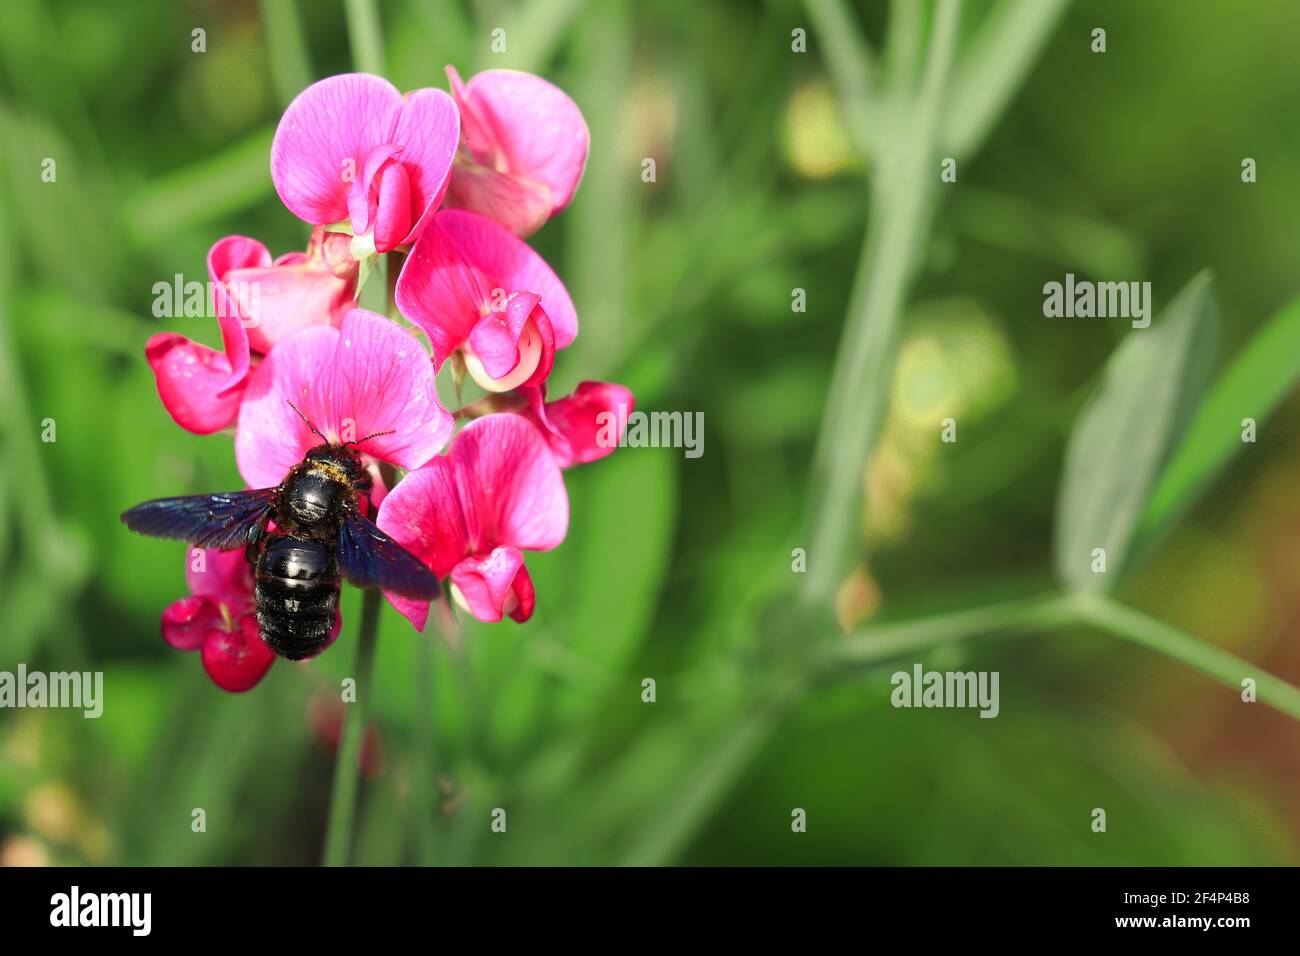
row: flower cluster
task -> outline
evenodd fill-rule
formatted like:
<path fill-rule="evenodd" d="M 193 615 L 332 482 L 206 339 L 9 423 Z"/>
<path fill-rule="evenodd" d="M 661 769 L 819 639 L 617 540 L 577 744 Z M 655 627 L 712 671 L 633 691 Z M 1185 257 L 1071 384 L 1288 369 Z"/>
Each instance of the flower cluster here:
<path fill-rule="evenodd" d="M 179 426 L 202 435 L 234 426 L 237 467 L 249 488 L 275 487 L 320 439 L 354 443 L 376 482 L 367 502 L 378 526 L 443 578 L 455 602 L 480 621 L 528 620 L 537 600 L 522 552 L 555 549 L 568 531 L 568 500 L 561 470 L 608 455 L 614 446 L 599 441 L 601 413 L 632 404 L 632 395 L 619 385 L 584 381 L 571 395 L 547 402 L 547 383 L 556 355 L 578 335 L 578 313 L 561 279 L 524 240 L 571 202 L 585 167 L 590 136 L 580 111 L 565 93 L 539 77 L 508 70 L 490 70 L 464 81 L 448 67 L 451 94 L 427 87 L 404 95 L 377 75 L 349 74 L 326 78 L 303 91 L 286 109 L 272 143 L 269 169 L 284 207 L 314 228 L 306 250 L 275 257 L 259 241 L 239 235 L 222 238 L 208 253 L 208 272 L 223 351 L 213 350 L 172 332 L 152 336 L 145 349 L 163 405 Z M 236 692 L 256 685 L 275 658 L 258 634 L 250 569 L 242 552 L 191 551 L 188 595 L 163 614 L 163 635 L 174 648 L 201 650 L 204 667 L 217 685 Z M 375 257 L 390 253 L 390 269 L 400 268 L 395 285 L 396 320 L 355 307 L 359 289 Z M 439 401 L 435 376 L 449 363 L 458 388 L 465 373 L 489 395 L 452 415 Z M 425 625 L 429 604 L 389 594 L 388 599 L 417 629 Z M 453 439 L 457 419 L 468 422 Z"/>

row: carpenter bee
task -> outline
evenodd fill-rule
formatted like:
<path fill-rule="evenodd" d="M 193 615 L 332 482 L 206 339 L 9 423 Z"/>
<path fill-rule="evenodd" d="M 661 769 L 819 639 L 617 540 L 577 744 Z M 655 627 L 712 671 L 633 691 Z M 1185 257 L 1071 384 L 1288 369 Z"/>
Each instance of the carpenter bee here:
<path fill-rule="evenodd" d="M 360 501 L 373 485 L 353 441 L 333 444 L 291 405 L 324 444 L 312 447 L 276 488 L 151 500 L 125 511 L 120 518 L 131 530 L 153 536 L 184 540 L 198 547 L 228 550 L 243 547 L 247 561 L 254 568 L 256 613 L 262 638 L 278 655 L 295 660 L 313 656 L 326 646 L 337 614 L 341 577 L 360 588 L 377 587 L 417 600 L 432 600 L 442 591 L 433 572 L 360 512 Z"/>

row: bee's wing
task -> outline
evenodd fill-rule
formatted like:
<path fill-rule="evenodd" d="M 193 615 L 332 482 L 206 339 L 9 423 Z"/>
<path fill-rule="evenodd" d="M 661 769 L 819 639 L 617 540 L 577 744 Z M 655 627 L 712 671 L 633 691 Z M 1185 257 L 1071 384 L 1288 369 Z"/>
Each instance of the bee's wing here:
<path fill-rule="evenodd" d="M 430 569 L 358 511 L 351 509 L 346 514 L 340 528 L 337 556 L 342 573 L 353 585 L 361 588 L 376 587 L 416 600 L 432 600 L 440 595 L 441 589 L 438 579 Z"/>
<path fill-rule="evenodd" d="M 146 535 L 183 540 L 199 547 L 222 549 L 232 549 L 244 546 L 253 531 L 261 526 L 269 515 L 274 504 L 277 488 L 158 499 L 140 504 L 123 513 L 120 519 L 132 530 Z"/>

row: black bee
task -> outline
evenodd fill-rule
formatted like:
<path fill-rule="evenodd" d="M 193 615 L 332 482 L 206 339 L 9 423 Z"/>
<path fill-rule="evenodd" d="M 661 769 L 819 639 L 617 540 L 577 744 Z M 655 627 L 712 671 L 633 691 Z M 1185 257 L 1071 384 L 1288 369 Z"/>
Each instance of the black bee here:
<path fill-rule="evenodd" d="M 154 536 L 184 540 L 198 547 L 226 550 L 242 547 L 255 575 L 256 614 L 262 638 L 278 655 L 295 660 L 313 656 L 325 647 L 334 624 L 342 576 L 358 588 L 379 587 L 416 600 L 431 600 L 441 593 L 439 582 L 433 572 L 360 512 L 359 500 L 373 485 L 353 441 L 333 445 L 308 421 L 308 427 L 326 442 L 311 449 L 276 488 L 158 499 L 130 508 L 120 518 L 133 531 Z"/>

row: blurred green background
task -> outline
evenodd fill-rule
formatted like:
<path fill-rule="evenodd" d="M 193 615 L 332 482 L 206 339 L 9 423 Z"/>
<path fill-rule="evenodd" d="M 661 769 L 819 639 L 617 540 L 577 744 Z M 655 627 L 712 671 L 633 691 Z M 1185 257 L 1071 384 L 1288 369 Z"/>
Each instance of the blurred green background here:
<path fill-rule="evenodd" d="M 812 454 L 870 204 L 864 177 L 875 161 L 849 145 L 810 15 L 797 1 L 380 2 L 386 74 L 400 89 L 446 85 L 442 67 L 532 69 L 569 91 L 592 127 L 591 160 L 575 203 L 533 239 L 574 294 L 582 324 L 579 340 L 557 359 L 553 395 L 588 377 L 629 384 L 641 408 L 704 412 L 705 455 L 635 448 L 567 473 L 573 522 L 563 547 L 529 559 L 539 596 L 532 622 L 468 628 L 459 653 L 383 611 L 372 736 L 355 853 L 358 863 L 1293 864 L 1300 861 L 1300 727 L 1170 660 L 1082 627 L 950 645 L 901 665 L 1001 671 L 1001 715 L 891 709 L 887 672 L 793 683 L 803 632 L 758 638 L 791 582 Z M 182 546 L 126 534 L 117 513 L 144 498 L 239 487 L 230 436 L 183 433 L 164 413 L 142 354 L 146 337 L 167 328 L 215 344 L 212 320 L 152 318 L 153 283 L 205 278 L 206 249 L 230 232 L 258 237 L 277 255 L 304 246 L 308 229 L 279 205 L 268 174 L 268 147 L 282 106 L 311 79 L 352 69 L 342 3 L 7 0 L 0 15 L 0 669 L 104 670 L 105 712 L 97 721 L 73 711 L 0 711 L 0 855 L 5 863 L 313 864 L 319 860 L 331 781 L 338 681 L 349 674 L 359 598 L 347 588 L 339 645 L 307 666 L 279 662 L 254 692 L 231 696 L 210 685 L 195 656 L 169 650 L 157 632 L 161 609 L 185 593 Z M 849 626 L 974 606 L 1051 587 L 1053 519 L 1068 433 L 1127 322 L 1043 318 L 1041 286 L 1067 273 L 1153 282 L 1158 307 L 1201 268 L 1213 268 L 1228 357 L 1300 290 L 1299 8 L 1290 0 L 1221 3 L 1096 1 L 1068 8 L 984 144 L 940 195 L 902 323 L 887 415 L 863 487 L 860 566 L 841 592 L 840 617 Z M 1300 404 L 1293 392 L 1120 593 L 1127 602 L 1291 680 L 1300 682 Z M 866 2 L 853 13 L 876 42 L 889 30 L 890 4 Z M 959 52 L 994 3 L 963 3 Z M 961 418 L 957 446 L 935 442 L 941 417 Z M 508 809 L 507 834 L 488 829 L 494 807 Z M 1090 831 L 1092 807 L 1107 809 L 1108 833 Z M 808 29 L 808 53 L 791 52 L 792 29 Z M 507 53 L 490 52 L 492 28 L 507 29 Z M 1096 26 L 1108 30 L 1107 53 L 1088 49 Z M 1245 156 L 1258 161 L 1258 183 L 1240 181 Z M 791 809 L 807 810 L 807 833 L 791 832 Z M 657 182 L 641 182 L 642 158 L 656 158 Z M 57 182 L 41 182 L 43 158 L 57 159 Z M 643 678 L 657 680 L 657 702 L 641 702 Z M 192 809 L 206 810 L 207 832 L 191 833 Z M 794 288 L 807 290 L 807 312 L 791 311 Z M 206 53 L 191 52 L 194 28 L 206 29 Z M 40 441 L 45 418 L 56 421 L 57 442 Z"/>

